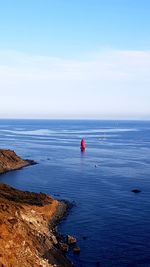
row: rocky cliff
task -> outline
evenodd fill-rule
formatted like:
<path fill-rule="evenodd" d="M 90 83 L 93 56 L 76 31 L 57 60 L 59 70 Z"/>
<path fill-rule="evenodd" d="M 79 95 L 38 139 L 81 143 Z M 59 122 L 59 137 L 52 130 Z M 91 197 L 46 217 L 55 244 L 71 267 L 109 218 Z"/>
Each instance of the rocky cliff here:
<path fill-rule="evenodd" d="M 66 258 L 63 253 L 64 253 L 66 246 L 59 238 L 55 230 L 55 226 L 61 217 L 62 218 L 67 208 L 65 203 L 55 200 L 49 196 L 41 193 L 37 193 L 25 192 L 12 188 L 8 185 L 0 184 L 0 267 L 53 267 L 69 267 L 73 265 Z M 14 151 L 0 149 L 0 174 L 9 171 L 18 169 L 35 163 L 34 161 L 21 159 Z"/>
<path fill-rule="evenodd" d="M 33 164 L 34 164 L 34 161 L 30 160 L 24 160 L 22 159 L 18 156 L 17 156 L 15 152 L 11 150 L 8 150 L 0 149 L 0 173 L 3 173 L 11 170 L 15 170 L 23 167 L 26 166 Z"/>
<path fill-rule="evenodd" d="M 66 209 L 66 204 L 53 199 L 51 197 L 41 193 L 40 194 L 20 191 L 3 184 L 0 184 L 0 267 L 19 267 L 23 266 L 28 267 L 43 267 L 41 266 L 50 267 L 54 266 L 61 267 L 68 267 L 72 265 L 64 256 L 60 248 L 60 242 L 56 236 L 52 226 L 63 216 Z"/>

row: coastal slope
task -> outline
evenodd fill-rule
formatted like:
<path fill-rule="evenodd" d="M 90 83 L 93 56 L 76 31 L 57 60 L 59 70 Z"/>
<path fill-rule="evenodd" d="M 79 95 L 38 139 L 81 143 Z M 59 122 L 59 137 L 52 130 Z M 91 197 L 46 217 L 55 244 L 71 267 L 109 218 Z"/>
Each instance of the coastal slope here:
<path fill-rule="evenodd" d="M 14 170 L 30 165 L 34 164 L 35 162 L 31 160 L 25 160 L 21 158 L 17 155 L 16 154 L 13 150 L 10 150 L 0 149 L 0 174 L 8 171 Z"/>
<path fill-rule="evenodd" d="M 60 267 L 68 267 L 73 266 L 63 254 L 59 247 L 59 241 L 53 229 L 54 225 L 58 222 L 59 219 L 63 217 L 67 207 L 65 203 L 55 200 L 46 194 L 25 192 L 18 190 L 4 184 L 0 184 L 0 266 L 11 267 L 19 267 L 23 266 L 30 267 L 39 267 L 43 266 L 47 267 L 51 267 L 55 266 Z"/>

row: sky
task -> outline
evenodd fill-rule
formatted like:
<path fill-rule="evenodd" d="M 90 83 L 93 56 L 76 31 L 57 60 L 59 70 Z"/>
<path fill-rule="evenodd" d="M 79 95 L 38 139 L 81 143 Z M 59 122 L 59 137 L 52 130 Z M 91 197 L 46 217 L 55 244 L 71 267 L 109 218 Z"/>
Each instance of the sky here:
<path fill-rule="evenodd" d="M 0 0 L 0 118 L 42 118 L 49 119 L 54 118 L 73 119 L 150 119 L 150 18 L 150 0 L 144 0 L 25 0 Z"/>

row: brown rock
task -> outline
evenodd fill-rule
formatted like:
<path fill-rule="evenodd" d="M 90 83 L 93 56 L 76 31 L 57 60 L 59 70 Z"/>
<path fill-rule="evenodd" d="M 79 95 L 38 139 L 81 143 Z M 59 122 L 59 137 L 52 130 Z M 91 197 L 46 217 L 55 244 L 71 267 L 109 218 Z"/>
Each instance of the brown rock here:
<path fill-rule="evenodd" d="M 76 244 L 77 241 L 75 237 L 68 235 L 67 237 L 67 241 L 68 245 L 71 245 Z"/>

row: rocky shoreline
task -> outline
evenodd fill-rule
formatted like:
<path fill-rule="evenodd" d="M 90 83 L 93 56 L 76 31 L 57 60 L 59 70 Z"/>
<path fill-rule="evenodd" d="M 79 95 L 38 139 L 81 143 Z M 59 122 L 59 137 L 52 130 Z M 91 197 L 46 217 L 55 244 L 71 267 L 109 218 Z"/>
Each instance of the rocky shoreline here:
<path fill-rule="evenodd" d="M 66 251 L 68 250 L 69 246 L 63 237 L 57 232 L 56 227 L 57 225 L 64 216 L 69 207 L 68 203 L 64 201 L 58 201 L 47 195 L 42 193 L 36 193 L 18 190 L 4 184 L 0 184 L 0 267 L 20 267 L 24 266 L 29 267 L 72 267 L 73 265 L 66 257 Z M 36 163 L 31 160 L 23 160 L 13 151 L 0 149 L 0 174 L 34 164 Z"/>
<path fill-rule="evenodd" d="M 61 241 L 56 232 L 55 227 L 58 222 L 64 215 L 68 207 L 67 207 L 66 203 L 58 201 L 43 193 L 37 194 L 39 193 L 24 192 L 13 188 L 4 184 L 0 184 L 0 266 L 10 267 L 13 266 L 17 267 L 26 266 L 34 266 L 38 267 L 42 266 L 49 267 L 55 266 L 62 267 L 71 267 L 73 265 L 65 256 L 61 247 Z"/>

